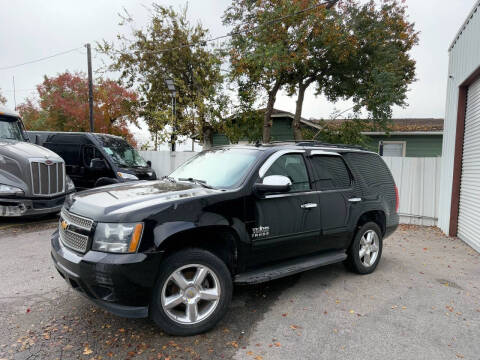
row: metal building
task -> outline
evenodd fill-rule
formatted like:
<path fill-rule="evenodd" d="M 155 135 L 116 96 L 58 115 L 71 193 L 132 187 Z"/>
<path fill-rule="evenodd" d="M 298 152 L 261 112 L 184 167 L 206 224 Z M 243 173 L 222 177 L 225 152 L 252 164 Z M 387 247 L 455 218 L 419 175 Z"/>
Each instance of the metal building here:
<path fill-rule="evenodd" d="M 480 0 L 478 0 L 450 46 L 449 51 L 449 67 L 443 145 L 438 224 L 443 231 L 451 236 L 457 236 L 480 252 Z"/>

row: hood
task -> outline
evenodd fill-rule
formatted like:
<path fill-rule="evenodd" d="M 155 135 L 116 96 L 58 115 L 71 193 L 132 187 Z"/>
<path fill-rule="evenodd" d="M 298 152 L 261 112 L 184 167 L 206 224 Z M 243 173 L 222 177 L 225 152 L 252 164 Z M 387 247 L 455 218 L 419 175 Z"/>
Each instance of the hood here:
<path fill-rule="evenodd" d="M 169 180 L 159 180 L 157 181 L 134 181 L 126 183 L 116 184 L 80 192 L 68 199 L 65 205 L 67 209 L 74 213 L 97 221 L 116 222 L 134 222 L 144 220 L 150 213 L 159 211 L 170 206 L 175 202 L 210 195 L 222 193 L 218 190 L 204 188 L 198 185 L 185 182 L 173 182 Z"/>
<path fill-rule="evenodd" d="M 57 154 L 50 150 L 40 146 L 27 142 L 12 140 L 0 139 L 0 155 L 4 155 L 13 158 L 17 159 L 24 158 L 47 158 L 53 160 L 57 160 L 62 159 Z"/>

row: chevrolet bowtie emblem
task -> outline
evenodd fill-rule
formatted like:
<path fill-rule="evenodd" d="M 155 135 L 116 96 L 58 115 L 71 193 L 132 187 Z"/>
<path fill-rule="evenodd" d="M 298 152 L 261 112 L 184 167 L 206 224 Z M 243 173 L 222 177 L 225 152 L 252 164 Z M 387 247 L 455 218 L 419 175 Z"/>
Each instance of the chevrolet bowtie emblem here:
<path fill-rule="evenodd" d="M 67 226 L 68 228 L 68 223 L 64 220 L 61 221 L 61 226 L 63 230 L 66 230 Z"/>

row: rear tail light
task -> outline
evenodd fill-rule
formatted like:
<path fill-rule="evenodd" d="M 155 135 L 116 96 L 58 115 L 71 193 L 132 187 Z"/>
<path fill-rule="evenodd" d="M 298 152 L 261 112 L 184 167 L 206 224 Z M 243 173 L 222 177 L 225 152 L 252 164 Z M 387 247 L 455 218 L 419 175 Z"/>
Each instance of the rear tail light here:
<path fill-rule="evenodd" d="M 395 209 L 396 213 L 398 213 L 399 207 L 399 192 L 397 187 L 395 184 L 395 194 L 396 202 Z"/>

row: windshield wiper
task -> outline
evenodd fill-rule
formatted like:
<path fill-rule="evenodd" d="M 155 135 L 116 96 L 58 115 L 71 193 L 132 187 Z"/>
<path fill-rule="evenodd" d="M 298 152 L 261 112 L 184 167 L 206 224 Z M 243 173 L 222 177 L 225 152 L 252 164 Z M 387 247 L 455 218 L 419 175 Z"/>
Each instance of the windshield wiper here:
<path fill-rule="evenodd" d="M 179 181 L 185 181 L 194 183 L 202 186 L 209 189 L 213 189 L 213 187 L 207 184 L 205 180 L 197 179 L 190 177 L 188 178 L 178 178 Z"/>

